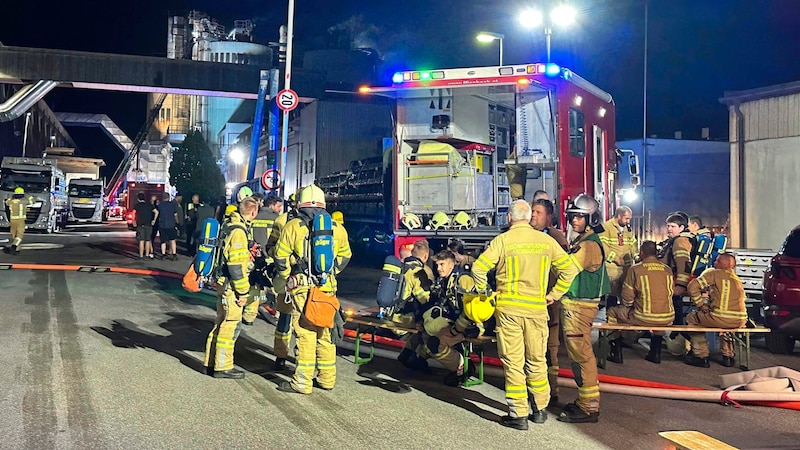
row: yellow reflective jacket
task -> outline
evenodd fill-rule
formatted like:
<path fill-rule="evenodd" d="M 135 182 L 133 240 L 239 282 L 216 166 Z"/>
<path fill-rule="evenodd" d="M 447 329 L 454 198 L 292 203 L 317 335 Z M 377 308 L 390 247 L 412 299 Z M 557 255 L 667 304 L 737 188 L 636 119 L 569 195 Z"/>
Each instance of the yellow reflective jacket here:
<path fill-rule="evenodd" d="M 431 268 L 416 257 L 409 257 L 404 261 L 404 265 L 408 267 L 403 274 L 404 279 L 403 288 L 401 295 L 401 299 L 405 301 L 411 301 L 415 300 L 421 305 L 426 304 L 430 298 L 432 284 L 435 277 Z"/>
<path fill-rule="evenodd" d="M 307 267 L 311 264 L 306 258 L 310 250 L 308 246 L 309 227 L 299 218 L 295 218 L 288 222 L 281 232 L 276 246 L 274 259 L 278 275 L 285 280 L 294 274 L 301 288 L 309 289 L 311 282 L 307 275 L 299 271 L 298 263 L 301 259 L 305 260 Z M 336 275 L 340 273 L 348 264 L 352 256 L 347 232 L 344 227 L 332 221 L 334 245 L 334 254 L 335 262 L 330 276 L 327 277 L 325 284 L 320 287 L 322 291 L 335 293 L 337 289 Z"/>
<path fill-rule="evenodd" d="M 682 232 L 672 240 L 666 252 L 660 259 L 661 262 L 671 267 L 675 276 L 675 284 L 678 286 L 687 287 L 691 276 L 691 255 L 693 234 L 689 232 Z"/>
<path fill-rule="evenodd" d="M 532 228 L 528 223 L 514 223 L 509 230 L 493 239 L 486 250 L 478 258 L 472 268 L 476 289 L 480 292 L 487 288 L 487 273 L 496 267 L 497 292 L 497 310 L 510 314 L 526 317 L 541 317 L 546 315 L 546 297 L 558 301 L 569 288 L 571 283 L 580 270 L 574 261 L 553 238 Z M 546 293 L 551 266 L 557 268 L 558 280 L 550 292 Z"/>
<path fill-rule="evenodd" d="M 265 250 L 269 256 L 274 259 L 275 255 L 276 246 L 280 238 L 281 233 L 283 229 L 286 225 L 288 221 L 288 212 L 284 212 L 277 217 L 274 221 L 272 225 L 267 243 Z"/>
<path fill-rule="evenodd" d="M 9 220 L 17 220 L 26 218 L 26 205 L 30 203 L 30 201 L 27 201 L 23 198 L 8 198 L 5 202 L 9 209 Z"/>
<path fill-rule="evenodd" d="M 630 266 L 634 261 L 638 252 L 636 239 L 632 231 L 629 231 L 626 227 L 621 230 L 616 220 L 612 218 L 603 224 L 604 231 L 598 234 L 600 240 L 604 247 L 606 255 L 606 262 L 613 263 L 620 258 L 623 262 L 622 266 Z"/>
<path fill-rule="evenodd" d="M 631 267 L 628 271 L 623 284 L 621 295 L 623 305 L 634 308 L 634 316 L 640 320 L 651 323 L 671 323 L 674 319 L 674 308 L 671 298 L 673 294 L 674 279 L 672 271 L 669 267 L 658 261 L 655 256 L 645 257 L 642 262 Z"/>
<path fill-rule="evenodd" d="M 248 237 L 250 225 L 238 212 L 233 212 L 222 227 L 232 227 L 231 231 L 226 237 L 224 241 L 222 250 L 223 254 L 223 261 L 226 268 L 223 272 L 227 278 L 221 277 L 219 283 L 224 285 L 227 280 L 231 289 L 240 296 L 245 296 L 249 294 L 250 289 L 249 276 L 252 266 Z"/>
<path fill-rule="evenodd" d="M 698 306 L 703 305 L 702 291 L 708 289 L 712 316 L 728 319 L 739 319 L 743 321 L 747 319 L 747 314 L 745 302 L 746 295 L 741 281 L 732 269 L 708 269 L 688 284 L 687 290 L 693 302 Z"/>

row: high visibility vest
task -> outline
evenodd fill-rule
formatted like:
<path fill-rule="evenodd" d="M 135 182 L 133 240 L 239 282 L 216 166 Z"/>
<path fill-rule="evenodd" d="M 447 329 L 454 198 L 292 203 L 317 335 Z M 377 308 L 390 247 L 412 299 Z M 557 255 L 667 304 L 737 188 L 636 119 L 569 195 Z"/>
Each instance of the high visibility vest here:
<path fill-rule="evenodd" d="M 21 199 L 10 199 L 6 202 L 8 206 L 10 211 L 10 220 L 21 219 L 26 219 L 26 210 L 25 205 Z"/>

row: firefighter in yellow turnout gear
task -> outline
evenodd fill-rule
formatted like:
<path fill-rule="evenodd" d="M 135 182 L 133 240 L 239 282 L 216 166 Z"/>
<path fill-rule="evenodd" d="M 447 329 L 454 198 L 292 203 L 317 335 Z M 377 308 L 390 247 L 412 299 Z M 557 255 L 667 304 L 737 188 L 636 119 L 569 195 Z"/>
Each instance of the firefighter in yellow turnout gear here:
<path fill-rule="evenodd" d="M 269 264 L 273 262 L 272 258 L 267 254 L 267 247 L 270 235 L 275 221 L 279 215 L 282 209 L 282 203 L 278 197 L 270 196 L 265 200 L 262 194 L 253 194 L 253 198 L 259 201 L 259 210 L 258 214 L 251 224 L 251 230 L 252 240 L 259 245 L 261 253 L 266 259 L 261 261 Z M 260 286 L 255 286 L 253 298 L 245 307 L 243 313 L 243 323 L 249 326 L 253 325 L 258 313 L 258 308 L 261 302 L 266 301 L 266 296 L 270 294 L 262 283 L 256 283 Z"/>
<path fill-rule="evenodd" d="M 747 318 L 744 289 L 741 281 L 735 273 L 736 258 L 729 254 L 721 254 L 715 262 L 714 269 L 708 269 L 688 284 L 688 292 L 693 302 L 699 307 L 699 311 L 694 311 L 686 316 L 687 325 L 692 326 L 728 328 L 739 328 L 745 325 Z M 709 353 L 708 344 L 705 333 L 691 333 L 692 354 L 688 355 L 685 362 L 690 365 L 701 367 L 709 367 L 708 357 Z M 735 365 L 733 343 L 730 338 L 726 337 L 720 341 L 720 348 L 723 356 L 722 365 L 726 367 L 731 367 Z M 700 292 L 708 290 L 709 301 L 707 305 Z"/>
<path fill-rule="evenodd" d="M 581 194 L 572 201 L 565 212 L 574 232 L 580 234 L 571 242 L 571 253 L 581 271 L 575 278 L 562 301 L 562 323 L 566 349 L 572 364 L 572 369 L 578 388 L 578 396 L 575 402 L 565 406 L 558 420 L 571 423 L 597 422 L 599 417 L 600 397 L 596 358 L 593 351 L 591 340 L 591 332 L 592 324 L 597 314 L 601 297 L 609 292 L 609 282 L 605 268 L 602 244 L 594 230 L 601 231 L 599 203 L 589 195 Z"/>
<path fill-rule="evenodd" d="M 314 184 L 304 188 L 298 196 L 298 206 L 297 217 L 289 221 L 281 232 L 275 253 L 276 274 L 275 283 L 277 292 L 287 292 L 287 298 L 291 303 L 293 310 L 291 314 L 293 328 L 297 346 L 297 364 L 292 382 L 282 382 L 278 389 L 285 392 L 311 393 L 314 385 L 327 390 L 333 389 L 336 379 L 336 347 L 331 341 L 331 330 L 313 325 L 306 320 L 302 314 L 310 288 L 315 281 L 303 267 L 311 267 L 313 262 L 309 260 L 309 228 L 315 214 L 325 210 L 325 197 L 323 191 Z M 332 220 L 334 255 L 334 262 L 332 271 L 323 284 L 318 287 L 324 292 L 335 294 L 337 289 L 336 275 L 346 267 L 352 255 L 346 230 Z"/>
<path fill-rule="evenodd" d="M 406 257 L 403 262 L 406 269 L 403 275 L 403 288 L 400 294 L 401 304 L 398 308 L 398 313 L 393 315 L 392 321 L 406 328 L 413 328 L 416 323 L 414 312 L 425 307 L 430 298 L 432 284 L 435 278 L 432 270 L 428 264 L 430 249 L 427 240 L 419 240 L 413 243 L 410 256 Z"/>
<path fill-rule="evenodd" d="M 644 241 L 639 252 L 641 262 L 631 267 L 628 271 L 622 287 L 621 305 L 607 308 L 607 314 L 610 323 L 613 318 L 619 323 L 645 326 L 649 325 L 658 326 L 664 326 L 672 324 L 674 317 L 674 310 L 671 298 L 673 293 L 673 274 L 670 268 L 657 260 L 656 255 L 656 243 L 652 241 Z M 661 346 L 663 338 L 663 332 L 652 332 L 650 340 L 650 350 L 645 359 L 660 365 Z M 620 333 L 615 331 L 609 335 L 610 345 L 610 351 L 607 360 L 617 363 L 623 363 Z"/>
<path fill-rule="evenodd" d="M 626 206 L 621 206 L 616 209 L 614 217 L 603 224 L 603 231 L 598 234 L 606 255 L 605 265 L 611 285 L 611 296 L 620 297 L 623 282 L 627 272 L 633 264 L 638 252 L 636 239 L 629 227 L 632 216 L 632 210 Z"/>
<path fill-rule="evenodd" d="M 273 344 L 273 351 L 276 357 L 274 368 L 276 370 L 282 370 L 285 366 L 286 359 L 289 357 L 292 332 L 292 317 L 293 309 L 291 301 L 286 301 L 286 294 L 282 286 L 275 286 L 273 279 L 273 290 L 276 297 L 276 301 L 275 308 L 280 314 L 276 327 Z M 267 243 L 266 250 L 268 257 L 274 261 L 277 246 L 280 236 L 288 221 L 289 217 L 289 210 L 281 214 L 274 220 Z M 288 207 L 290 202 L 286 202 Z"/>
<path fill-rule="evenodd" d="M 251 220 L 256 217 L 258 210 L 258 201 L 249 197 L 242 202 L 238 212 L 233 212 L 225 226 L 231 229 L 222 246 L 224 270 L 224 276 L 218 280 L 217 316 L 214 327 L 209 334 L 207 342 L 204 363 L 208 373 L 216 378 L 224 378 L 239 379 L 244 377 L 244 372 L 234 367 L 234 347 L 240 331 L 243 307 L 247 302 L 250 291 L 249 276 L 252 266 L 248 235 Z"/>
<path fill-rule="evenodd" d="M 495 318 L 497 322 L 498 350 L 504 368 L 506 400 L 509 407 L 509 414 L 501 418 L 500 423 L 505 426 L 522 430 L 528 429 L 528 419 L 542 424 L 547 418 L 545 408 L 550 399 L 550 388 L 548 382 L 546 356 L 548 333 L 548 321 L 547 304 L 559 300 L 567 290 L 579 270 L 574 261 L 553 238 L 533 229 L 529 224 L 531 217 L 531 207 L 525 200 L 513 201 L 509 208 L 508 220 L 511 225 L 509 230 L 492 240 L 485 252 L 480 255 L 473 266 L 472 273 L 478 292 L 487 291 L 487 273 L 496 267 L 497 294 Z M 558 280 L 550 293 L 546 292 L 551 265 L 558 272 Z"/>
<path fill-rule="evenodd" d="M 15 188 L 13 196 L 4 202 L 9 212 L 9 217 L 11 240 L 10 254 L 18 254 L 20 245 L 24 235 L 25 229 L 26 207 L 30 202 L 24 199 L 25 190 L 21 187 Z"/>
<path fill-rule="evenodd" d="M 691 277 L 691 255 L 693 234 L 688 231 L 688 216 L 682 212 L 676 212 L 669 215 L 666 220 L 668 239 L 659 251 L 659 260 L 671 268 L 675 277 L 672 298 L 675 315 L 674 325 L 684 325 L 683 296 L 687 293 L 686 289 Z"/>

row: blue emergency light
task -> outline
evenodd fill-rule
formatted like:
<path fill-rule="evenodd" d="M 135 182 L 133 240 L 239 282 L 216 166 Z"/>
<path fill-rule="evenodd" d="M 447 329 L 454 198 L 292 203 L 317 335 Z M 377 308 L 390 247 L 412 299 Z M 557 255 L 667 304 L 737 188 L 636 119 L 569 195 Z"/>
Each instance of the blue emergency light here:
<path fill-rule="evenodd" d="M 545 75 L 548 76 L 556 76 L 560 74 L 561 70 L 561 68 L 556 64 L 552 63 L 548 63 L 545 68 Z"/>

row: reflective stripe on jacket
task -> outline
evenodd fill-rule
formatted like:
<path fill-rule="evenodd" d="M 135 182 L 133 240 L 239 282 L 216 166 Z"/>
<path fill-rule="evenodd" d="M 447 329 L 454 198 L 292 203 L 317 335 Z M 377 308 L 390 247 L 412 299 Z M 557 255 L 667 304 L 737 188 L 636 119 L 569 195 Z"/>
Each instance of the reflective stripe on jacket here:
<path fill-rule="evenodd" d="M 623 284 L 621 295 L 623 305 L 634 308 L 634 316 L 638 319 L 646 322 L 657 323 L 671 322 L 674 318 L 674 307 L 671 299 L 673 294 L 674 278 L 672 271 L 669 267 L 658 261 L 655 256 L 648 256 L 640 263 L 635 265 L 630 268 Z"/>
<path fill-rule="evenodd" d="M 604 231 L 597 234 L 604 247 L 606 254 L 606 261 L 612 263 L 619 258 L 623 259 L 626 265 L 632 264 L 638 252 L 635 235 L 625 227 L 621 232 L 616 219 L 611 219 L 603 224 Z"/>
<path fill-rule="evenodd" d="M 688 284 L 687 290 L 692 300 L 698 307 L 705 303 L 701 295 L 703 290 L 708 289 L 712 316 L 716 316 L 721 318 L 747 320 L 747 314 L 745 302 L 746 295 L 741 281 L 732 269 L 708 269 Z"/>

